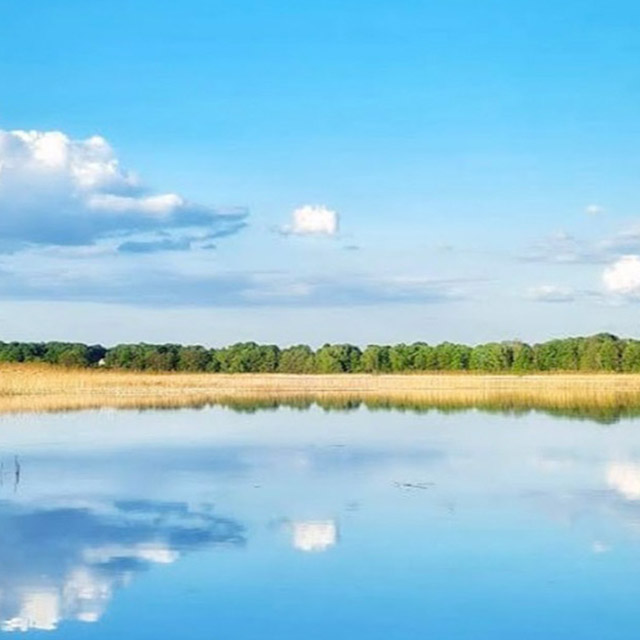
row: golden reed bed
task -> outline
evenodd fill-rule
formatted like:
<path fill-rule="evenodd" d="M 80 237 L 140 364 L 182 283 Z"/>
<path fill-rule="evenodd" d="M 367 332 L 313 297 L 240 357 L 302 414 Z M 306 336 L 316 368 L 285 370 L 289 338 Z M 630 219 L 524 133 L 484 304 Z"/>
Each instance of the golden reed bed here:
<path fill-rule="evenodd" d="M 248 410 L 285 404 L 302 408 L 314 403 L 329 409 L 349 408 L 362 403 L 372 408 L 442 409 L 451 410 L 473 407 L 513 411 L 534 409 L 587 415 L 591 412 L 605 417 L 640 413 L 640 375 L 624 374 L 552 374 L 517 376 L 511 375 L 447 374 L 379 375 L 350 374 L 330 375 L 145 373 L 104 370 L 74 370 L 41 365 L 2 365 L 0 369 L 0 413 L 31 411 L 59 411 L 98 408 L 172 408 L 218 404 Z"/>

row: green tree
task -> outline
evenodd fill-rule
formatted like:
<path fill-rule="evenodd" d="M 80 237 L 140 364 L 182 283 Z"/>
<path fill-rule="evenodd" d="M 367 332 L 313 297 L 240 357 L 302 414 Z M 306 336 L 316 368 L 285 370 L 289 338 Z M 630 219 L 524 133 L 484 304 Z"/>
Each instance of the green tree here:
<path fill-rule="evenodd" d="M 67 367 L 87 367 L 89 364 L 89 350 L 87 346 L 80 344 L 70 345 L 59 353 L 57 361 L 57 364 Z"/>
<path fill-rule="evenodd" d="M 471 348 L 465 345 L 444 342 L 438 345 L 435 349 L 438 370 L 453 371 L 464 370 L 468 368 L 471 355 Z"/>
<path fill-rule="evenodd" d="M 621 370 L 625 372 L 640 372 L 640 342 L 635 340 L 627 340 L 624 345 L 621 358 Z"/>
<path fill-rule="evenodd" d="M 513 356 L 512 370 L 519 373 L 531 371 L 534 367 L 534 353 L 532 347 L 527 344 L 519 342 L 512 344 Z"/>
<path fill-rule="evenodd" d="M 490 343 L 475 346 L 471 353 L 469 367 L 474 370 L 496 372 L 510 370 L 513 360 L 513 352 L 511 346 L 505 343 Z"/>
<path fill-rule="evenodd" d="M 580 357 L 580 369 L 590 371 L 616 371 L 620 369 L 621 352 L 622 350 L 619 339 L 611 334 L 605 333 L 601 333 L 582 340 L 582 347 Z"/>
<path fill-rule="evenodd" d="M 306 345 L 297 345 L 283 349 L 280 354 L 278 370 L 283 373 L 306 374 L 313 373 L 315 366 L 315 357 L 311 348 Z"/>
<path fill-rule="evenodd" d="M 201 346 L 189 346 L 178 348 L 177 367 L 178 371 L 202 372 L 208 369 L 211 359 L 211 355 L 208 350 Z"/>
<path fill-rule="evenodd" d="M 419 371 L 428 371 L 438 369 L 438 361 L 436 348 L 425 343 L 415 343 L 413 346 L 413 369 Z M 452 357 L 450 362 L 455 362 L 456 358 Z M 465 366 L 460 368 L 466 368 L 466 363 Z"/>
<path fill-rule="evenodd" d="M 391 369 L 390 356 L 389 358 L 390 347 L 386 346 L 368 345 L 362 354 L 361 359 L 361 367 L 362 371 L 370 373 L 380 373 L 389 372 Z"/>
<path fill-rule="evenodd" d="M 391 372 L 403 372 L 411 369 L 411 356 L 410 349 L 404 344 L 397 344 L 389 348 L 388 354 Z"/>
<path fill-rule="evenodd" d="M 316 370 L 320 373 L 348 373 L 360 370 L 361 353 L 359 348 L 353 345 L 347 344 L 338 344 L 334 345 L 326 344 L 316 352 Z"/>
<path fill-rule="evenodd" d="M 216 358 L 220 366 L 220 371 L 231 373 L 267 373 L 276 371 L 278 367 L 279 351 L 278 347 L 274 345 L 259 345 L 254 342 L 247 342 L 243 343 L 237 343 L 226 348 L 216 351 Z"/>

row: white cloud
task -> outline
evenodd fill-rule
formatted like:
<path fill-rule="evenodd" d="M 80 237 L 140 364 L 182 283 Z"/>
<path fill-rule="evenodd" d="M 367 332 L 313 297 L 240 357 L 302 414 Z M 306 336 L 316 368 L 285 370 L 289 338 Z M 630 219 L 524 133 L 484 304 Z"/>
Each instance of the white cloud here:
<path fill-rule="evenodd" d="M 528 290 L 528 297 L 533 300 L 545 302 L 569 302 L 575 300 L 575 294 L 571 289 L 555 285 L 547 285 L 549 284 L 532 287 Z"/>
<path fill-rule="evenodd" d="M 601 206 L 597 204 L 590 204 L 585 207 L 585 212 L 589 215 L 593 215 L 593 216 L 601 214 L 605 212 L 605 209 Z"/>
<path fill-rule="evenodd" d="M 127 237 L 140 232 L 163 232 L 191 227 L 216 236 L 233 233 L 243 226 L 244 212 L 223 214 L 211 208 L 193 203 L 177 193 L 150 193 L 134 173 L 124 169 L 107 141 L 99 135 L 76 141 L 60 131 L 0 131 L 0 237 L 6 247 L 13 248 L 26 244 L 63 245 L 87 245 L 109 236 Z"/>
<path fill-rule="evenodd" d="M 286 234 L 305 235 L 323 235 L 332 236 L 337 234 L 339 225 L 339 214 L 323 205 L 305 205 L 294 210 L 292 214 L 292 223 L 283 227 L 282 232 Z"/>
<path fill-rule="evenodd" d="M 114 192 L 126 192 L 139 187 L 139 180 L 134 174 L 123 169 L 108 142 L 100 136 L 95 136 L 82 140 L 72 140 L 64 133 L 57 131 L 46 132 L 34 131 L 12 131 L 0 130 L 0 170 L 4 180 L 7 174 L 33 174 L 51 178 L 66 178 L 77 191 L 104 190 Z"/>
<path fill-rule="evenodd" d="M 640 293 L 640 257 L 636 255 L 627 255 L 622 257 L 604 270 L 603 277 L 603 281 L 608 291 L 612 293 L 624 295 L 632 295 Z"/>

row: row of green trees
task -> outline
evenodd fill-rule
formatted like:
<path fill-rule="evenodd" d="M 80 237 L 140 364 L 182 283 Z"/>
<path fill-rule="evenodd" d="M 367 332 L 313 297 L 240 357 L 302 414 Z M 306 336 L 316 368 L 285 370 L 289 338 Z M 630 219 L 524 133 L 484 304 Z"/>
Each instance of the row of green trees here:
<path fill-rule="evenodd" d="M 622 339 L 610 334 L 599 334 L 594 336 L 561 339 L 530 345 L 519 341 L 497 342 L 471 346 L 446 342 L 436 345 L 421 342 L 388 346 L 370 345 L 363 349 L 351 344 L 327 344 L 315 350 L 305 344 L 280 349 L 277 345 L 262 345 L 252 342 L 240 343 L 224 348 L 210 349 L 200 346 L 128 344 L 107 348 L 101 346 L 59 342 L 39 343 L 0 342 L 0 362 L 40 362 L 77 367 L 103 366 L 129 370 L 249 373 L 351 373 L 360 372 L 381 373 L 435 371 L 527 372 L 542 371 L 585 371 L 640 372 L 640 340 Z"/>
<path fill-rule="evenodd" d="M 71 367 L 84 367 L 97 365 L 106 357 L 107 349 L 100 345 L 87 345 L 80 343 L 57 342 L 37 343 L 15 342 L 5 343 L 0 341 L 0 362 L 40 362 Z"/>

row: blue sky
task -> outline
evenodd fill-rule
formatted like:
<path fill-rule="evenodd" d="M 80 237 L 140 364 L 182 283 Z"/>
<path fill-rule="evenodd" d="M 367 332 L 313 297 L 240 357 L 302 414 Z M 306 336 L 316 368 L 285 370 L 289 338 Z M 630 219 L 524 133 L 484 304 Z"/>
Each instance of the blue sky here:
<path fill-rule="evenodd" d="M 0 333 L 4 339 L 158 340 L 217 344 L 247 339 L 278 342 L 373 341 L 527 339 L 600 331 L 638 335 L 637 304 L 640 295 L 640 220 L 637 205 L 640 75 L 640 6 L 631 2 L 538 1 L 326 2 L 184 0 L 180 3 L 26 0 L 3 7 L 0 37 Z"/>

